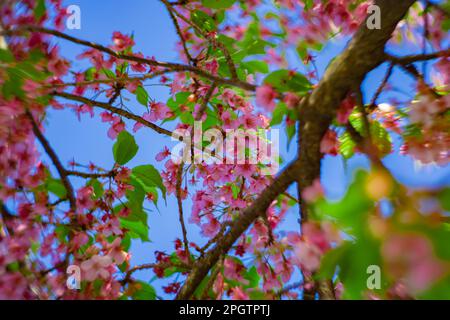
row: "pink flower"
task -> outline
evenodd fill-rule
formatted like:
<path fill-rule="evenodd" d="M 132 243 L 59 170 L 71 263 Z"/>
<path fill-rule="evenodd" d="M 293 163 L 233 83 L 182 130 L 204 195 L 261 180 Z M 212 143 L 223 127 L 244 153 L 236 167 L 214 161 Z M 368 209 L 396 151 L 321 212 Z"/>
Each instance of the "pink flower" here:
<path fill-rule="evenodd" d="M 242 274 L 245 269 L 244 265 L 243 265 L 235 260 L 230 258 L 226 258 L 224 261 L 224 276 L 229 279 L 232 279 L 238 281 L 247 283 L 248 281 L 244 279 Z"/>
<path fill-rule="evenodd" d="M 240 119 L 240 123 L 244 126 L 245 129 L 256 129 L 262 125 L 262 121 L 261 118 L 253 114 L 249 113 L 247 114 L 246 114 L 242 117 L 238 119 Z"/>
<path fill-rule="evenodd" d="M 109 130 L 108 131 L 108 137 L 114 140 L 118 135 L 121 132 L 125 129 L 125 124 L 121 119 L 120 117 L 115 117 L 111 126 Z"/>
<path fill-rule="evenodd" d="M 166 119 L 171 111 L 166 105 L 160 102 L 151 102 L 150 105 L 151 110 L 150 112 L 149 121 L 155 121 L 162 120 Z"/>
<path fill-rule="evenodd" d="M 122 234 L 122 230 L 120 228 L 120 223 L 118 219 L 117 218 L 113 218 L 109 220 L 108 223 L 102 226 L 104 228 L 101 228 L 103 233 L 106 237 L 108 237 L 112 235 L 120 235 Z"/>
<path fill-rule="evenodd" d="M 211 74 L 216 75 L 217 75 L 218 69 L 219 69 L 219 65 L 216 59 L 214 59 L 211 61 L 206 63 L 205 65 L 205 69 L 209 71 Z"/>
<path fill-rule="evenodd" d="M 95 49 L 90 49 L 85 51 L 81 54 L 77 56 L 78 59 L 82 59 L 85 58 L 89 59 L 92 64 L 94 65 L 97 70 L 101 70 L 103 68 L 110 69 L 112 65 L 112 63 L 113 62 L 104 60 L 103 54 L 99 51 Z"/>
<path fill-rule="evenodd" d="M 114 121 L 114 115 L 110 113 L 106 112 L 102 112 L 100 115 L 102 120 L 102 122 L 110 122 Z"/>
<path fill-rule="evenodd" d="M 284 96 L 283 102 L 285 102 L 288 107 L 292 109 L 296 108 L 298 105 L 301 99 L 295 93 L 289 92 Z"/>
<path fill-rule="evenodd" d="M 246 178 L 246 179 L 250 179 L 252 176 L 256 171 L 256 166 L 251 164 L 246 163 L 244 164 L 240 164 L 236 165 L 234 173 L 238 176 L 242 176 Z"/>
<path fill-rule="evenodd" d="M 302 235 L 305 241 L 313 244 L 317 247 L 323 252 L 325 252 L 331 248 L 331 243 L 334 242 L 338 243 L 340 241 L 340 237 L 338 232 L 336 228 L 332 224 L 328 222 L 323 222 L 322 224 L 311 222 L 307 222 L 302 225 Z"/>
<path fill-rule="evenodd" d="M 209 219 L 210 221 L 206 223 L 201 226 L 202 232 L 202 234 L 206 236 L 207 237 L 211 237 L 215 236 L 220 229 L 220 224 L 217 219 L 213 218 L 214 219 Z"/>
<path fill-rule="evenodd" d="M 300 242 L 295 246 L 294 250 L 295 258 L 299 264 L 303 267 L 308 271 L 312 272 L 318 269 L 320 264 L 322 253 L 319 248 L 315 245 L 311 243 L 307 242 Z"/>
<path fill-rule="evenodd" d="M 232 289 L 232 293 L 231 298 L 234 300 L 248 300 L 250 299 L 248 295 L 243 291 L 241 287 L 235 287 Z"/>
<path fill-rule="evenodd" d="M 401 280 L 405 284 L 406 288 L 414 293 L 416 293 L 427 289 L 442 277 L 448 269 L 434 254 L 432 245 L 428 239 L 418 234 L 398 234 L 390 237 L 383 245 L 382 250 L 382 254 L 387 265 L 388 271 L 393 278 Z"/>
<path fill-rule="evenodd" d="M 323 196 L 324 192 L 324 191 L 321 184 L 319 179 L 316 179 L 311 186 L 307 187 L 303 190 L 302 195 L 303 199 L 308 202 L 313 202 L 317 200 L 318 198 Z"/>
<path fill-rule="evenodd" d="M 109 257 L 114 260 L 117 265 L 121 265 L 126 259 L 128 255 L 125 251 L 123 251 L 120 245 L 121 245 L 121 238 L 117 238 L 111 243 L 110 248 L 110 250 L 108 254 Z"/>
<path fill-rule="evenodd" d="M 223 124 L 223 128 L 226 129 L 235 129 L 238 127 L 239 123 L 238 121 L 232 119 L 230 112 L 227 110 L 222 113 L 221 118 Z"/>
<path fill-rule="evenodd" d="M 134 93 L 141 83 L 139 82 L 141 81 L 129 81 L 131 82 L 127 82 L 126 87 L 126 89 L 132 93 Z"/>
<path fill-rule="evenodd" d="M 337 117 L 337 122 L 341 124 L 346 124 L 350 115 L 352 112 L 356 104 L 354 100 L 351 96 L 349 96 L 342 102 L 339 109 L 338 108 Z"/>
<path fill-rule="evenodd" d="M 99 278 L 106 280 L 110 277 L 110 273 L 108 267 L 113 263 L 111 257 L 105 256 L 96 255 L 88 260 L 81 263 L 81 268 L 83 272 L 83 278 L 88 281 L 93 281 Z"/>
<path fill-rule="evenodd" d="M 72 244 L 75 250 L 88 243 L 89 239 L 89 237 L 86 233 L 82 232 L 79 232 L 73 237 Z"/>
<path fill-rule="evenodd" d="M 122 34 L 122 33 L 116 31 L 116 32 L 113 33 L 113 37 L 112 37 L 114 45 L 112 49 L 116 51 L 123 51 L 129 48 L 130 47 L 134 46 L 134 40 L 127 36 Z"/>
<path fill-rule="evenodd" d="M 258 87 L 256 91 L 256 100 L 257 104 L 266 109 L 267 111 L 271 112 L 275 109 L 276 103 L 275 105 L 275 100 L 277 96 L 277 94 L 273 87 L 269 85 L 263 85 L 259 87 Z"/>
<path fill-rule="evenodd" d="M 141 63 L 133 61 L 128 62 L 130 63 L 131 69 L 135 72 L 139 73 L 143 73 L 147 70 L 147 66 Z M 135 57 L 144 58 L 144 55 L 141 53 L 135 53 L 134 55 Z"/>
<path fill-rule="evenodd" d="M 85 209 L 89 209 L 94 205 L 94 201 L 92 199 L 93 192 L 93 188 L 91 186 L 87 186 L 82 188 L 78 190 L 76 202 L 77 202 L 77 206 L 79 210 Z"/>
<path fill-rule="evenodd" d="M 50 53 L 50 57 L 47 67 L 48 65 L 48 70 L 53 73 L 56 77 L 60 77 L 65 75 L 68 72 L 69 68 L 69 62 L 63 59 L 58 56 L 58 51 L 57 47 L 54 47 Z"/>
<path fill-rule="evenodd" d="M 155 158 L 158 162 L 162 161 L 169 156 L 170 156 L 171 153 L 169 149 L 165 146 L 163 150 L 157 154 Z"/>
<path fill-rule="evenodd" d="M 338 154 L 338 141 L 336 132 L 333 130 L 329 129 L 324 136 L 322 140 L 320 145 L 320 149 L 321 153 L 328 154 L 335 156 Z"/>
<path fill-rule="evenodd" d="M 438 113 L 443 112 L 449 107 L 447 101 L 446 103 L 445 98 L 437 99 L 433 99 L 426 95 L 421 96 L 419 101 L 412 103 L 410 107 L 410 121 L 413 123 L 421 123 L 426 127 L 430 127 L 432 126 L 436 116 Z"/>

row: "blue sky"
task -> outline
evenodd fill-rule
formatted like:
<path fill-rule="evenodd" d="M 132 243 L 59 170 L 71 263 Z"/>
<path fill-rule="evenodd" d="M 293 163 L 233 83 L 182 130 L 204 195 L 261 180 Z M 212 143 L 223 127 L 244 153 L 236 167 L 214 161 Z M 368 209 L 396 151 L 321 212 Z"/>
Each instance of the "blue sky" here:
<path fill-rule="evenodd" d="M 65 30 L 71 35 L 103 44 L 109 44 L 113 30 L 128 33 L 134 32 L 137 50 L 165 61 L 177 61 L 177 54 L 174 48 L 178 39 L 167 12 L 159 1 L 137 0 L 125 2 L 118 0 L 99 1 L 85 0 L 72 0 L 64 3 L 80 5 L 81 11 L 81 30 Z M 46 125 L 46 136 L 65 164 L 74 158 L 77 162 L 87 164 L 91 161 L 106 168 L 111 168 L 113 164 L 112 149 L 113 141 L 106 136 L 108 126 L 100 122 L 98 116 L 92 119 L 87 115 L 83 115 L 80 123 L 73 112 L 67 110 L 61 111 L 51 110 Z M 148 263 L 154 261 L 153 251 L 158 250 L 173 250 L 173 240 L 181 235 L 176 202 L 172 196 L 167 199 L 167 206 L 163 201 L 159 203 L 160 213 L 155 210 L 149 214 L 150 235 L 151 243 L 142 244 L 138 241 L 132 244 L 132 264 Z M 439 168 L 429 166 L 417 171 L 411 159 L 397 154 L 386 156 L 384 162 L 398 180 L 413 187 L 431 187 L 450 183 L 450 166 Z M 364 156 L 356 156 L 345 165 L 341 157 L 324 157 L 322 178 L 327 194 L 332 198 L 337 198 L 343 195 L 355 169 L 368 166 L 368 162 Z M 135 135 L 139 148 L 138 154 L 127 166 L 132 167 L 142 164 L 153 164 L 159 169 L 161 165 L 154 160 L 155 154 L 161 150 L 163 146 L 170 142 L 169 138 L 160 136 L 144 128 Z M 317 65 L 321 75 L 331 59 L 345 47 L 346 40 L 341 39 L 327 45 L 317 57 Z M 368 101 L 384 75 L 386 66 L 382 66 L 370 74 L 363 87 Z M 157 86 L 145 87 L 154 100 L 166 102 L 169 96 L 166 88 Z M 72 58 L 82 51 L 81 47 L 62 40 L 59 43 L 64 56 Z M 394 83 L 401 83 L 401 88 L 411 93 L 412 79 L 398 71 L 393 75 Z M 293 209 L 287 216 L 285 224 L 286 229 L 298 229 L 297 220 L 297 210 Z M 293 143 L 290 150 L 285 150 L 286 142 L 282 137 L 280 146 L 283 157 L 288 161 L 294 158 L 296 148 Z M 189 226 L 188 233 L 190 240 L 201 240 L 198 227 Z M 137 114 L 145 111 L 133 99 L 128 104 Z M 84 70 L 87 66 L 85 61 L 74 60 L 74 69 Z M 405 54 L 416 52 L 412 48 L 397 48 L 395 52 Z M 144 271 L 135 274 L 140 278 L 149 280 L 151 272 Z M 190 201 L 185 201 L 184 206 L 185 212 L 189 214 L 191 207 Z M 399 144 L 397 140 L 395 146 L 398 151 Z M 83 180 L 74 180 L 79 184 Z M 293 188 L 291 194 L 297 194 Z M 170 129 L 171 125 L 164 126 Z"/>

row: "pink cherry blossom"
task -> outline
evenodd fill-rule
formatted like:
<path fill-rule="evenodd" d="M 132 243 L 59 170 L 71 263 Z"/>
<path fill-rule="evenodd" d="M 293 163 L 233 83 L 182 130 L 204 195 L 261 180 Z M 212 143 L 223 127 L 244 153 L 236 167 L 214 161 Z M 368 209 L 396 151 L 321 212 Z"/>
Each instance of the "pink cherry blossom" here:
<path fill-rule="evenodd" d="M 107 268 L 112 265 L 112 261 L 111 257 L 107 256 L 94 255 L 93 257 L 88 260 L 81 262 L 81 269 L 83 272 L 83 278 L 87 281 L 93 281 L 99 278 L 106 280 L 111 276 L 110 272 Z"/>
<path fill-rule="evenodd" d="M 276 104 L 275 103 L 275 99 L 277 98 L 277 94 L 273 87 L 269 85 L 263 85 L 259 87 L 258 87 L 256 91 L 256 100 L 257 104 L 264 108 L 266 110 L 270 112 L 272 112 L 275 108 Z"/>
<path fill-rule="evenodd" d="M 112 37 L 114 45 L 112 48 L 117 51 L 123 51 L 130 47 L 134 46 L 134 40 L 127 36 L 122 34 L 122 33 L 116 31 L 116 32 L 113 33 L 113 37 Z"/>

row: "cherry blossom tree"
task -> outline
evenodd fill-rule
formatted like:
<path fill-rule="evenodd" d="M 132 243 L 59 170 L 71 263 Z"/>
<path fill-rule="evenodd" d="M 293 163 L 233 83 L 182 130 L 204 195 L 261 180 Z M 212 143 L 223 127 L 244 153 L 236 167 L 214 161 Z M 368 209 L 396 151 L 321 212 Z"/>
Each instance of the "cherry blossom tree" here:
<path fill-rule="evenodd" d="M 449 188 L 411 189 L 396 180 L 382 159 L 393 152 L 401 152 L 424 165 L 446 166 L 449 161 L 450 51 L 448 47 L 449 3 L 406 0 L 351 1 L 347 0 L 187 0 L 177 1 L 161 0 L 178 36 L 178 62 L 161 61 L 150 52 L 137 52 L 133 35 L 114 31 L 110 43 L 99 44 L 72 36 L 64 30 L 68 12 L 60 0 L 0 0 L 0 86 L 0 299 L 155 299 L 159 293 L 178 299 L 379 299 L 450 298 Z M 268 163 L 211 163 L 193 158 L 209 146 L 207 140 L 183 150 L 188 156 L 175 162 L 176 152 L 168 146 L 153 155 L 165 167 L 161 172 L 150 164 L 127 167 L 139 148 L 133 134 L 142 129 L 170 138 L 175 132 L 166 128 L 172 123 L 178 132 L 192 133 L 198 120 L 203 131 L 216 128 L 220 133 L 228 129 L 267 130 L 281 125 L 289 142 L 298 147 L 294 161 L 282 162 L 280 173 L 265 174 Z M 111 156 L 116 163 L 112 168 L 103 168 L 93 163 L 63 163 L 46 136 L 47 113 L 51 110 L 71 109 L 77 117 L 84 115 L 110 125 L 105 135 L 115 141 Z M 148 264 L 130 266 L 131 240 L 149 241 L 146 203 L 163 206 L 165 197 L 177 198 L 179 235 L 171 252 L 159 250 L 148 254 Z M 339 156 L 348 159 L 362 153 L 372 162 L 370 171 L 358 171 L 345 196 L 337 202 L 326 198 L 321 181 L 321 160 L 326 156 Z M 322 76 L 316 68 L 316 56 L 330 39 L 350 40 L 343 51 L 332 61 Z M 403 72 L 415 80 L 414 99 L 406 101 L 382 99 L 400 85 L 391 80 L 395 72 Z M 77 59 L 90 65 L 82 71 L 59 51 L 61 42 L 72 42 L 83 50 Z M 360 87 L 373 70 L 384 67 L 387 71 L 372 97 Z M 170 88 L 171 96 L 167 101 L 155 101 L 144 88 L 150 79 Z M 135 271 L 149 269 L 156 277 L 168 279 L 160 289 L 134 276 Z M 80 267 L 80 290 L 67 287 L 68 266 Z M 382 282 L 375 288 L 368 286 L 368 266 L 380 268 Z M 295 232 L 284 232 L 282 222 L 287 215 L 297 215 L 299 224 Z M 190 224 L 200 227 L 204 241 L 198 244 L 189 239 Z M 421 53 L 400 55 L 388 53 L 409 44 Z M 392 135 L 402 138 L 401 151 L 393 147 Z M 288 68 L 293 55 L 301 69 Z M 183 201 L 192 201 L 191 211 L 183 210 Z M 252 153 L 244 143 L 245 154 Z"/>

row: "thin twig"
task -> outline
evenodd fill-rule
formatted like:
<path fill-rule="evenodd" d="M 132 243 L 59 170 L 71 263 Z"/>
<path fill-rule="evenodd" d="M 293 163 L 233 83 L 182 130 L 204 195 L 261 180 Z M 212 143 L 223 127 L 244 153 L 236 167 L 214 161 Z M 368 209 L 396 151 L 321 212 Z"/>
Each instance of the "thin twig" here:
<path fill-rule="evenodd" d="M 423 54 L 411 55 L 399 57 L 391 55 L 387 53 L 385 55 L 385 59 L 394 63 L 397 64 L 405 65 L 416 62 L 437 59 L 443 57 L 449 57 L 450 55 L 450 49 L 445 49 L 447 50 L 438 51 L 433 53 Z"/>
<path fill-rule="evenodd" d="M 392 62 L 389 66 L 385 76 L 377 90 L 373 97 L 369 106 L 369 112 L 375 109 L 377 105 L 377 101 L 387 84 L 392 74 L 394 68 L 394 64 Z"/>
<path fill-rule="evenodd" d="M 49 143 L 41 132 L 37 124 L 29 110 L 26 110 L 26 114 L 28 117 L 32 126 L 35 135 L 52 161 L 58 172 L 62 182 L 65 188 L 67 193 L 67 197 L 69 200 L 71 210 L 74 212 L 76 211 L 76 203 L 73 188 L 68 178 L 66 171 L 60 161 L 57 155 L 50 145 Z"/>
<path fill-rule="evenodd" d="M 195 120 L 197 121 L 201 120 L 202 117 L 207 108 L 207 106 L 217 86 L 216 83 L 213 83 L 208 90 L 204 98 L 196 116 Z"/>
<path fill-rule="evenodd" d="M 103 173 L 88 173 L 76 171 L 71 171 L 67 170 L 66 173 L 69 176 L 75 176 L 83 178 L 105 178 L 112 177 L 115 175 L 115 171 L 111 171 Z"/>
<path fill-rule="evenodd" d="M 107 110 L 115 114 L 117 114 L 129 119 L 140 123 L 150 128 L 156 132 L 168 136 L 172 136 L 172 132 L 156 125 L 146 120 L 139 116 L 120 108 L 114 107 L 107 103 L 97 101 L 88 99 L 83 97 L 67 93 L 61 92 L 55 92 L 51 94 L 56 97 L 60 97 L 71 100 L 80 102 L 86 104 L 90 106 L 97 107 Z"/>
<path fill-rule="evenodd" d="M 178 12 L 172 7 L 168 4 L 170 3 L 166 0 L 161 0 L 166 6 L 170 10 L 177 16 L 189 25 L 193 27 L 200 35 L 213 45 L 217 46 L 221 50 L 223 54 L 233 80 L 237 80 L 238 78 L 236 68 L 230 54 L 228 50 L 222 42 L 216 41 L 212 41 L 208 35 L 201 28 Z"/>
<path fill-rule="evenodd" d="M 176 189 L 176 194 L 179 213 L 179 221 L 182 229 L 182 233 L 184 246 L 188 261 L 190 261 L 191 257 L 190 259 L 189 242 L 187 236 L 187 231 L 184 219 L 184 216 L 182 204 L 182 194 L 181 194 L 182 176 L 184 167 L 184 163 L 182 162 L 179 166 L 177 174 Z"/>
<path fill-rule="evenodd" d="M 189 72 L 193 73 L 220 84 L 234 86 L 249 91 L 255 91 L 257 86 L 240 80 L 232 78 L 233 79 L 222 78 L 214 75 L 197 67 L 182 64 L 166 62 L 161 62 L 156 60 L 148 59 L 136 56 L 119 53 L 107 47 L 88 41 L 76 38 L 56 30 L 34 26 L 24 26 L 17 29 L 0 32 L 0 35 L 11 35 L 20 34 L 24 32 L 35 32 L 48 34 L 82 45 L 104 52 L 119 59 L 140 63 L 148 65 L 166 68 L 178 72 Z"/>

